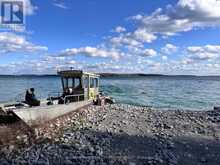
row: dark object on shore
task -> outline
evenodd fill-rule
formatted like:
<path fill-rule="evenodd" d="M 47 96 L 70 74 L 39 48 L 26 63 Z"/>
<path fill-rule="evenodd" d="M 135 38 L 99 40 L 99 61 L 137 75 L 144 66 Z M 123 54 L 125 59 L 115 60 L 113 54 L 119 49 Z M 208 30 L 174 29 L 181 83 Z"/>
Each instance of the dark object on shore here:
<path fill-rule="evenodd" d="M 114 104 L 115 103 L 114 99 L 111 98 L 103 95 L 104 94 L 99 94 L 97 97 L 97 99 L 93 101 L 93 103 L 94 105 L 103 106 L 106 104 Z"/>
<path fill-rule="evenodd" d="M 110 97 L 106 97 L 105 99 L 105 103 L 108 104 L 115 104 L 115 100 Z"/>
<path fill-rule="evenodd" d="M 114 104 L 115 102 L 116 101 L 112 98 L 108 96 L 107 97 L 103 91 L 100 91 L 99 96 L 98 94 L 96 102 L 93 103 L 96 105 L 97 105 L 101 106 L 107 104 Z"/>
<path fill-rule="evenodd" d="M 214 109 L 215 111 L 219 111 L 220 113 L 220 106 L 215 106 Z"/>

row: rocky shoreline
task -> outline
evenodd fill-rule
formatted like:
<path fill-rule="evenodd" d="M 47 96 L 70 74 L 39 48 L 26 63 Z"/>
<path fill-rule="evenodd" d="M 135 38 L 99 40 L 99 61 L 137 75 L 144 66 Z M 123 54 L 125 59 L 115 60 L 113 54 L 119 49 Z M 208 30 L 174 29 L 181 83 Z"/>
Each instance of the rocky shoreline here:
<path fill-rule="evenodd" d="M 141 107 L 118 104 L 101 107 L 92 105 L 79 111 L 68 115 L 46 124 L 33 130 L 35 136 L 34 141 L 28 139 L 28 135 L 16 136 L 18 145 L 2 145 L 0 153 L 0 164 L 92 164 L 128 164 L 133 165 L 137 164 L 166 165 L 192 165 L 201 164 L 220 165 L 220 112 L 214 111 L 188 111 L 172 110 L 168 111 L 156 110 L 146 107 Z"/>

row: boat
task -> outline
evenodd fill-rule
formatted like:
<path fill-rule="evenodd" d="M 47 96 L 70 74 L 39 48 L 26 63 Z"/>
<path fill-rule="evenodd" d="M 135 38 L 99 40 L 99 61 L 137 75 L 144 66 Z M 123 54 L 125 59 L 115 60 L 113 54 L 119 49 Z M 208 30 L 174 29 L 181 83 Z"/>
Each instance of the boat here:
<path fill-rule="evenodd" d="M 26 101 L 22 101 L 14 103 L 11 103 L 0 105 L 0 116 L 4 118 L 10 119 L 10 116 L 16 116 L 16 118 L 19 118 L 24 121 L 27 125 L 31 126 L 35 126 L 40 125 L 46 122 L 57 118 L 64 115 L 75 111 L 83 107 L 93 104 L 101 105 L 105 104 L 105 99 L 107 100 L 106 102 L 111 102 L 109 97 L 104 97 L 100 91 L 99 92 L 100 76 L 97 74 L 85 72 L 81 70 L 75 70 L 72 69 L 68 70 L 63 70 L 57 72 L 61 79 L 62 88 L 62 92 L 51 95 L 45 100 L 41 100 L 40 106 L 32 106 L 28 105 Z"/>

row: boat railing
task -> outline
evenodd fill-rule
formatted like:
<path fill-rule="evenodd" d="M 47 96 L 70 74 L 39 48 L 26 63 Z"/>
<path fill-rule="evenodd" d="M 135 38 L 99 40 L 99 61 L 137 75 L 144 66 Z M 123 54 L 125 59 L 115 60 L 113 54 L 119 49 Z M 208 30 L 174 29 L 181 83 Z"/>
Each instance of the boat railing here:
<path fill-rule="evenodd" d="M 48 95 L 48 96 L 47 100 L 51 103 L 53 103 L 54 100 L 59 100 L 60 97 L 61 99 L 62 93 L 60 92 L 50 92 Z"/>
<path fill-rule="evenodd" d="M 77 98 L 78 103 L 80 100 L 80 96 L 84 96 L 84 94 L 75 94 L 73 95 L 68 95 L 64 97 L 64 103 L 68 103 L 68 99 L 73 98 Z"/>
<path fill-rule="evenodd" d="M 61 99 L 61 98 L 63 99 L 64 103 L 68 103 L 68 100 L 75 98 L 78 98 L 74 101 L 78 101 L 79 102 L 80 101 L 80 97 L 84 97 L 84 94 L 79 94 L 67 95 L 64 97 L 63 98 L 60 96 L 62 96 L 62 92 L 52 92 L 48 95 L 48 99 L 51 103 L 55 100 Z"/>
<path fill-rule="evenodd" d="M 55 97 L 60 97 L 62 94 L 62 92 L 51 92 L 48 94 L 48 98 Z"/>

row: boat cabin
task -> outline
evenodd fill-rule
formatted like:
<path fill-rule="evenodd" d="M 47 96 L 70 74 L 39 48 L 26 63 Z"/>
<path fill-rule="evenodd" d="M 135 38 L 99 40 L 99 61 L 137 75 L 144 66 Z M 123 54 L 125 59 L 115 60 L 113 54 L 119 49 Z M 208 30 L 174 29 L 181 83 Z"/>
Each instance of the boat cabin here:
<path fill-rule="evenodd" d="M 61 78 L 62 87 L 63 91 L 61 92 L 63 93 L 62 95 L 67 101 L 67 102 L 71 102 L 87 100 L 96 100 L 97 97 L 99 93 L 99 75 L 92 73 L 82 72 L 84 71 L 78 70 L 66 70 L 64 71 L 59 71 L 58 74 Z M 65 102 L 66 104 L 66 101 L 64 101 Z"/>

